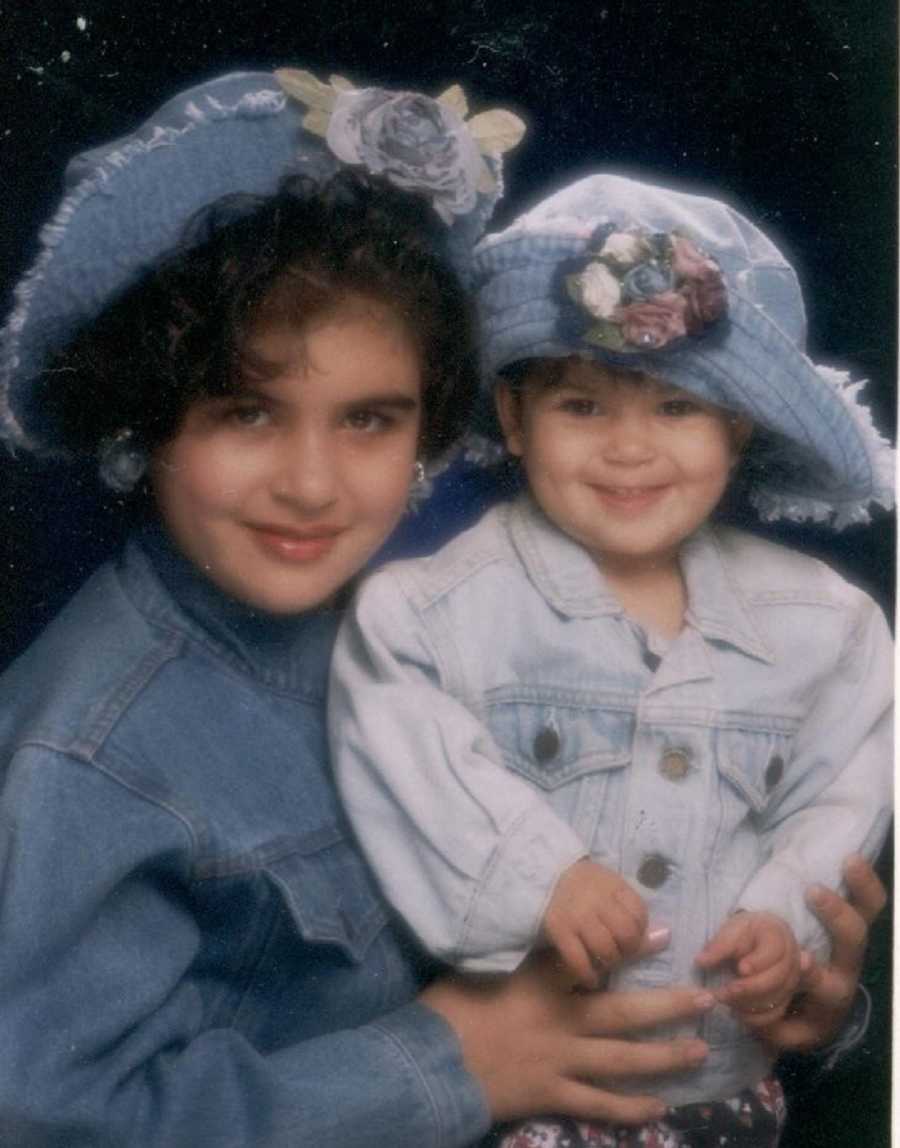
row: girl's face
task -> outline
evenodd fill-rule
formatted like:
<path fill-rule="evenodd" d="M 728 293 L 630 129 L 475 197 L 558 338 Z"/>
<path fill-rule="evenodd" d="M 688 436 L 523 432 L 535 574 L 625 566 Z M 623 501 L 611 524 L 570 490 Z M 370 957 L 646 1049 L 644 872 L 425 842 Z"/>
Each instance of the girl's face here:
<path fill-rule="evenodd" d="M 710 516 L 725 490 L 736 456 L 751 427 L 747 420 L 735 418 L 681 390 L 645 377 L 624 379 L 599 365 L 574 359 L 566 362 L 558 385 L 526 380 L 520 395 L 503 386 L 498 393 L 498 407 L 509 450 L 522 458 L 532 493 L 547 516 L 611 569 L 626 573 L 676 562 L 679 545 Z"/>
<path fill-rule="evenodd" d="M 392 309 L 360 296 L 302 329 L 269 323 L 250 332 L 240 364 L 243 385 L 237 394 L 200 400 L 191 405 L 176 436 L 157 450 L 151 463 L 151 479 L 160 514 L 176 544 L 217 586 L 235 598 L 272 614 L 290 614 L 325 603 L 358 571 L 389 534 L 404 511 L 416 456 L 421 406 L 420 354 Z"/>

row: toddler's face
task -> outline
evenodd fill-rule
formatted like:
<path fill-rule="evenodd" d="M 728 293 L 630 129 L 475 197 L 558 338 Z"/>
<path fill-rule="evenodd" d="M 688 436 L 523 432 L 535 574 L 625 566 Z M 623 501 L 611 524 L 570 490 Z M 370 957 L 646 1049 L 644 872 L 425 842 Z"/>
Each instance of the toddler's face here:
<path fill-rule="evenodd" d="M 533 495 L 547 516 L 610 568 L 631 571 L 676 561 L 679 545 L 708 518 L 724 492 L 736 457 L 751 425 L 681 390 L 643 376 L 618 371 L 574 358 L 564 362 L 560 375 L 551 383 L 542 378 L 539 363 L 517 393 L 503 385 L 498 392 L 498 407 L 509 451 L 522 458 Z"/>

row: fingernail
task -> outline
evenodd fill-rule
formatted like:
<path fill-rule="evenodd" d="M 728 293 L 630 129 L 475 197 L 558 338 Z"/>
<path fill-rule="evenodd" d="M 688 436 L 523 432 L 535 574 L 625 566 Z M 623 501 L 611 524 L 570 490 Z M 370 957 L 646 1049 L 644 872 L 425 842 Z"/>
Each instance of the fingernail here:
<path fill-rule="evenodd" d="M 806 892 L 806 898 L 808 902 L 814 905 L 822 905 L 825 901 L 827 897 L 827 891 L 822 885 L 811 885 Z"/>
<path fill-rule="evenodd" d="M 660 925 L 651 925 L 648 929 L 646 934 L 647 940 L 651 945 L 662 947 L 666 945 L 671 938 L 671 930 L 668 926 Z"/>
<path fill-rule="evenodd" d="M 705 1010 L 712 1008 L 716 1002 L 716 998 L 710 993 L 705 991 L 696 994 L 693 999 L 695 1005 L 698 1009 Z"/>
<path fill-rule="evenodd" d="M 805 950 L 801 950 L 799 960 L 801 972 L 808 972 L 812 965 L 812 958 L 809 952 Z"/>

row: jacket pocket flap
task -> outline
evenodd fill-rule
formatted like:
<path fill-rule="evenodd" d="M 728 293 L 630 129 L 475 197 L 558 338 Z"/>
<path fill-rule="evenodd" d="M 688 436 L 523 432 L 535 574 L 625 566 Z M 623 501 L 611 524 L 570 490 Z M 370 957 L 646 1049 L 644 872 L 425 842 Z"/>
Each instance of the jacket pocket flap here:
<path fill-rule="evenodd" d="M 720 772 L 730 781 L 755 811 L 760 812 L 766 807 L 774 794 L 779 791 L 783 781 L 789 778 L 793 733 L 773 729 L 725 728 L 717 732 L 718 743 L 716 756 Z"/>
<path fill-rule="evenodd" d="M 507 765 L 544 789 L 552 789 L 583 774 L 625 766 L 630 760 L 634 726 L 633 706 L 619 695 L 600 697 L 593 693 L 543 692 L 533 689 L 495 691 L 487 700 L 486 721 Z"/>
<path fill-rule="evenodd" d="M 262 870 L 274 884 L 303 938 L 310 943 L 335 945 L 356 962 L 360 962 L 369 946 L 388 920 L 387 910 L 373 878 L 353 841 L 338 826 L 323 829 L 277 848 L 266 848 Z"/>

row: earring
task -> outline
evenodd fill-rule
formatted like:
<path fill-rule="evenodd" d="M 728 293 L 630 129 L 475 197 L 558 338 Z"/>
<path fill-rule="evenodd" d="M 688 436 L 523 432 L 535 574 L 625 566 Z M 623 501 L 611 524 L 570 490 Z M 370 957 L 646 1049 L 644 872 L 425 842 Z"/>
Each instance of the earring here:
<path fill-rule="evenodd" d="M 146 471 L 148 459 L 145 451 L 135 443 L 132 429 L 125 427 L 101 440 L 97 453 L 99 474 L 104 483 L 115 492 L 125 494 L 130 493 Z"/>
<path fill-rule="evenodd" d="M 413 464 L 411 481 L 407 501 L 408 509 L 413 513 L 417 512 L 420 506 L 431 494 L 432 485 L 426 473 L 425 464 L 418 458 Z"/>

